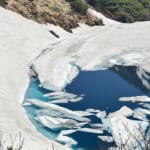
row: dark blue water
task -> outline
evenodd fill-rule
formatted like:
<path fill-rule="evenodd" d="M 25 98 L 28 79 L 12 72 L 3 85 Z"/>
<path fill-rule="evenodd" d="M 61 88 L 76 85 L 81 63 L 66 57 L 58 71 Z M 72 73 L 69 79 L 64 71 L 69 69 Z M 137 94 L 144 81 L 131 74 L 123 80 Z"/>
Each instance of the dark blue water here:
<path fill-rule="evenodd" d="M 130 107 L 134 107 L 136 106 L 132 103 L 117 102 L 120 97 L 129 96 L 135 96 L 144 94 L 141 90 L 133 86 L 124 80 L 116 74 L 110 70 L 105 70 L 103 71 L 81 71 L 79 75 L 71 84 L 66 87 L 66 91 L 78 95 L 84 94 L 84 100 L 76 103 L 74 103 L 64 104 L 60 106 L 68 107 L 73 110 L 84 110 L 88 108 L 100 109 L 101 110 L 106 110 L 109 112 L 115 111 L 119 109 L 124 104 L 132 106 Z"/>
<path fill-rule="evenodd" d="M 61 106 L 68 108 L 72 110 L 85 110 L 89 108 L 92 108 L 100 110 L 104 110 L 108 113 L 113 112 L 119 109 L 125 105 L 133 109 L 138 107 L 137 103 L 126 102 L 121 102 L 117 100 L 121 97 L 131 96 L 150 95 L 149 89 L 146 88 L 142 83 L 141 79 L 137 75 L 137 67 L 128 67 L 116 66 L 106 70 L 94 71 L 80 71 L 79 75 L 73 80 L 71 84 L 67 85 L 65 90 L 70 93 L 75 93 L 73 94 L 79 95 L 84 94 L 84 99 L 81 101 L 73 103 L 59 104 Z M 97 137 L 98 136 L 94 134 L 77 132 L 70 135 L 74 140 L 78 141 L 78 145 L 73 149 L 83 148 L 87 150 L 95 150 L 99 148 L 102 143 Z M 39 87 L 39 83 L 37 79 L 32 78 L 29 88 L 26 95 L 26 98 L 36 98 L 42 101 L 48 101 L 51 99 L 43 97 L 43 94 L 52 92 Z M 31 106 L 25 106 L 31 120 L 37 128 L 37 130 L 44 134 L 46 136 L 55 140 L 56 137 L 59 132 L 55 132 L 41 126 L 36 120 L 32 119 L 37 116 L 37 112 L 38 108 Z M 99 123 L 102 121 L 95 117 L 89 117 L 93 121 L 90 123 Z M 89 128 L 89 125 L 84 126 Z M 110 133 L 105 132 L 105 135 Z"/>

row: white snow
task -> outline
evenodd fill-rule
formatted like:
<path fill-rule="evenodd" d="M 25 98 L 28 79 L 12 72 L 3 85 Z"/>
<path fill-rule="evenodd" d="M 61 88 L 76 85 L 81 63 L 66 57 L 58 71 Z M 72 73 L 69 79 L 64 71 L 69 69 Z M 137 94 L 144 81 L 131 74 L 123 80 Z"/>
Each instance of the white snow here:
<path fill-rule="evenodd" d="M 47 31 L 45 27 L 32 21 L 26 19 L 17 14 L 10 11 L 4 9 L 0 7 L 0 71 L 0 127 L 0 131 L 3 135 L 3 140 L 7 142 L 5 144 L 7 147 L 11 140 L 9 137 L 10 134 L 15 135 L 21 132 L 22 136 L 24 140 L 23 150 L 44 150 L 51 147 L 54 143 L 54 147 L 58 149 L 66 149 L 66 148 L 42 136 L 38 133 L 33 125 L 29 120 L 20 103 L 23 101 L 25 92 L 27 87 L 29 83 L 29 66 L 38 55 L 40 55 L 43 50 L 50 44 L 55 43 L 57 39 Z"/>
<path fill-rule="evenodd" d="M 150 29 L 149 31 L 150 22 L 139 22 L 131 24 L 114 24 L 110 26 L 100 26 L 102 27 L 97 26 L 92 28 L 83 26 L 73 30 L 73 34 L 69 35 L 68 37 L 64 38 L 54 45 L 50 45 L 49 48 L 54 50 L 48 52 L 40 57 L 34 61 L 34 66 L 39 77 L 39 79 L 43 85 L 45 87 L 57 90 L 63 89 L 65 86 L 73 80 L 78 73 L 78 68 L 81 68 L 83 70 L 93 70 L 102 69 L 106 68 L 115 64 L 124 65 L 134 65 L 138 66 L 142 68 L 146 71 L 149 71 L 149 67 L 150 63 L 149 59 L 150 55 L 149 56 L 150 45 L 149 40 L 150 42 Z"/>

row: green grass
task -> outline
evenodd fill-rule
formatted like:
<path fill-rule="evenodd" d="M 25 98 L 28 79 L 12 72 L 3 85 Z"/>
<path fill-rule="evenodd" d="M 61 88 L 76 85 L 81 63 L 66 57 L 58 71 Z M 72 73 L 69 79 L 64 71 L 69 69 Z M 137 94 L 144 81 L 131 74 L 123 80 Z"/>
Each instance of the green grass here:
<path fill-rule="evenodd" d="M 85 15 L 87 11 L 88 7 L 88 5 L 84 2 L 81 0 L 65 0 L 69 2 L 72 8 L 73 9 L 77 12 L 82 13 L 80 14 Z"/>

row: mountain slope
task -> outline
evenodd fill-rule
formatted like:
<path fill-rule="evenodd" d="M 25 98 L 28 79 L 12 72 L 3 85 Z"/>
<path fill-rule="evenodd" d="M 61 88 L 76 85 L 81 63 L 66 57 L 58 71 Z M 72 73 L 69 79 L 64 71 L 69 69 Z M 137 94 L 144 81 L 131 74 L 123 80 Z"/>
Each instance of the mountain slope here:
<path fill-rule="evenodd" d="M 80 11 L 76 11 L 79 9 L 75 9 L 77 5 L 70 5 L 73 4 L 68 1 L 62 0 L 14 0 L 0 0 L 0 5 L 1 5 L 6 8 L 16 12 L 26 17 L 26 18 L 34 20 L 40 23 L 51 23 L 55 25 L 58 25 L 69 31 L 70 31 L 71 28 L 73 28 L 77 27 L 79 22 L 85 23 L 91 25 L 102 25 L 102 21 L 101 21 L 95 17 L 88 13 L 83 13 Z"/>

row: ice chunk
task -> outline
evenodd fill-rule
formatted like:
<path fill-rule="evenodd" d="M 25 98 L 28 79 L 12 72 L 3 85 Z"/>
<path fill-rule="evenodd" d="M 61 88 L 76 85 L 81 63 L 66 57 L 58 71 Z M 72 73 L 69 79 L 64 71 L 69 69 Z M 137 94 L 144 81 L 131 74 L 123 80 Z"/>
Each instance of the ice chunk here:
<path fill-rule="evenodd" d="M 82 100 L 84 98 L 82 97 L 76 97 L 78 98 L 73 98 L 68 101 L 72 102 L 77 102 Z"/>
<path fill-rule="evenodd" d="M 150 102 L 150 97 L 146 96 L 136 96 L 134 97 L 123 97 L 119 98 L 119 101 L 125 101 L 138 102 Z"/>
<path fill-rule="evenodd" d="M 82 96 L 84 95 L 79 96 L 71 93 L 64 92 L 60 91 L 62 92 L 55 92 L 49 93 L 42 95 L 45 97 L 49 97 L 51 99 L 50 103 L 55 103 L 53 104 L 62 103 L 75 102 L 80 101 L 84 98 Z"/>
<path fill-rule="evenodd" d="M 150 110 L 141 108 L 136 108 L 134 111 L 134 116 L 141 119 L 142 120 L 147 120 L 146 117 L 146 115 L 150 115 Z"/>
<path fill-rule="evenodd" d="M 143 102 L 141 105 L 146 108 L 150 110 L 150 104 L 146 103 L 143 104 Z"/>
<path fill-rule="evenodd" d="M 89 116 L 94 115 L 94 114 L 84 111 L 73 111 L 81 115 L 82 116 Z"/>
<path fill-rule="evenodd" d="M 54 99 L 63 98 L 67 97 L 68 98 L 73 98 L 77 96 L 77 95 L 74 94 L 61 91 L 59 92 L 53 92 L 42 95 L 45 97 L 50 97 Z"/>
<path fill-rule="evenodd" d="M 76 132 L 76 130 L 62 130 L 58 136 L 56 140 L 60 142 L 65 144 L 65 145 L 70 147 L 74 145 L 77 145 L 77 141 L 76 141 L 73 139 L 67 136 L 66 135 Z"/>
<path fill-rule="evenodd" d="M 58 106 L 54 104 L 43 102 L 39 100 L 34 99 L 30 99 L 26 101 L 32 104 L 41 108 L 49 109 L 50 111 L 51 112 L 57 116 L 60 116 L 64 118 L 68 118 L 83 122 L 89 122 L 90 120 L 88 118 L 84 117 L 78 113 L 70 110 L 66 108 L 64 108 L 60 106 Z M 51 116 L 51 113 L 50 114 Z"/>
<path fill-rule="evenodd" d="M 52 100 L 48 102 L 55 104 L 63 103 L 76 102 L 80 101 L 84 98 L 80 97 L 76 97 L 78 98 L 70 98 L 72 99 L 68 98 L 70 99 L 66 98 L 61 98 L 63 99 L 60 98 L 56 100 Z"/>
<path fill-rule="evenodd" d="M 85 128 L 81 128 L 77 130 L 81 132 L 91 133 L 98 134 L 102 134 L 103 132 L 104 131 L 99 129 Z"/>
<path fill-rule="evenodd" d="M 69 101 L 69 100 L 65 98 L 66 99 L 62 99 L 54 100 L 49 101 L 49 103 L 55 104 L 68 103 Z"/>
<path fill-rule="evenodd" d="M 57 57 L 55 60 L 50 58 L 49 55 L 42 55 L 35 64 L 34 62 L 34 67 L 36 71 L 37 73 L 38 71 L 38 77 L 43 87 L 48 89 L 53 90 L 55 91 L 64 89 L 64 87 L 72 81 L 77 75 L 79 71 L 77 66 L 76 65 L 72 65 L 72 62 L 74 62 L 74 58 L 68 57 L 60 57 L 62 58 Z"/>
<path fill-rule="evenodd" d="M 135 109 L 134 112 L 134 113 L 133 117 L 138 118 L 136 119 L 147 121 L 147 117 L 146 116 L 143 112 L 138 110 L 139 109 Z"/>
<path fill-rule="evenodd" d="M 106 111 L 101 111 L 99 112 L 95 115 L 99 118 L 105 118 L 107 114 Z"/>
<path fill-rule="evenodd" d="M 86 109 L 86 112 L 93 113 L 99 113 L 101 111 L 99 110 L 95 110 L 97 109 L 89 108 L 91 109 Z"/>
<path fill-rule="evenodd" d="M 150 115 L 150 110 L 141 108 L 137 108 L 138 111 L 142 111 L 144 114 L 149 115 Z"/>
<path fill-rule="evenodd" d="M 132 116 L 133 112 L 133 110 L 132 110 L 126 106 L 123 106 L 121 109 L 115 112 L 109 114 L 108 117 L 112 118 L 110 117 L 121 116 L 126 116 L 124 117 Z"/>
<path fill-rule="evenodd" d="M 113 142 L 114 140 L 112 136 L 99 136 L 97 137 L 103 141 L 108 142 Z"/>
<path fill-rule="evenodd" d="M 103 128 L 103 124 L 97 123 L 95 124 L 90 124 L 91 127 L 96 128 Z"/>
<path fill-rule="evenodd" d="M 59 118 L 47 116 L 41 116 L 37 117 L 37 119 L 40 123 L 46 127 L 47 127 L 53 130 L 59 130 L 63 128 L 78 128 L 85 125 L 86 124 L 87 124 L 86 122 L 82 123 L 77 122 L 77 121 L 70 119 Z"/>
<path fill-rule="evenodd" d="M 144 121 L 148 121 L 147 116 L 148 115 L 150 115 L 150 110 L 148 109 L 141 108 L 137 108 L 135 109 L 134 110 L 134 117 Z"/>

